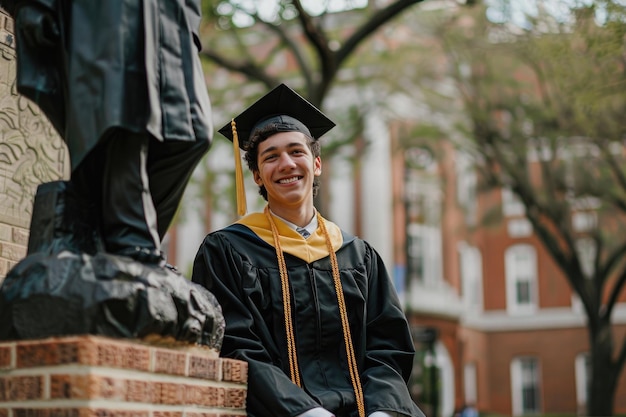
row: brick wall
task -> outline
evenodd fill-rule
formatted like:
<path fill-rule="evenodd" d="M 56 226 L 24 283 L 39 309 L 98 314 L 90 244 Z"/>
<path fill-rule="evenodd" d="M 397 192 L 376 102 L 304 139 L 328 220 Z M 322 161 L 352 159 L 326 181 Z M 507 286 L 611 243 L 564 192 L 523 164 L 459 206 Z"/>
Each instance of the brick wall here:
<path fill-rule="evenodd" d="M 109 416 L 136 417 L 224 417 L 245 416 L 247 369 L 245 362 L 220 358 L 216 352 L 206 348 L 186 345 L 172 346 L 160 346 L 94 336 L 78 336 L 40 340 L 0 343 L 0 416 L 63 417 L 105 417 Z"/>

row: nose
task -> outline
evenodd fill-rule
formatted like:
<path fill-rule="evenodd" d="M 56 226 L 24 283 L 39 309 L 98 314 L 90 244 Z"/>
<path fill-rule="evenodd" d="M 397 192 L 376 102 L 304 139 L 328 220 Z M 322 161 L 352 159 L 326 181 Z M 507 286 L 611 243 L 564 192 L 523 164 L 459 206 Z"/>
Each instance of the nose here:
<path fill-rule="evenodd" d="M 296 165 L 293 159 L 289 153 L 285 152 L 281 154 L 279 160 L 279 166 L 280 170 L 293 169 Z"/>

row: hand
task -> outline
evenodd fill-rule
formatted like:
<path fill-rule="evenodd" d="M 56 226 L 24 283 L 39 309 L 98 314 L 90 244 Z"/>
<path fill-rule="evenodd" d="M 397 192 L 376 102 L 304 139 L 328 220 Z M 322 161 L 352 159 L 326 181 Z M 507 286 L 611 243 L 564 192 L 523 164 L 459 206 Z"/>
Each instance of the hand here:
<path fill-rule="evenodd" d="M 60 36 L 59 27 L 53 16 L 49 11 L 42 7 L 33 5 L 25 5 L 19 9 L 16 18 L 16 26 L 17 30 L 21 31 L 26 41 L 30 46 L 37 47 L 48 47 L 56 45 Z"/>

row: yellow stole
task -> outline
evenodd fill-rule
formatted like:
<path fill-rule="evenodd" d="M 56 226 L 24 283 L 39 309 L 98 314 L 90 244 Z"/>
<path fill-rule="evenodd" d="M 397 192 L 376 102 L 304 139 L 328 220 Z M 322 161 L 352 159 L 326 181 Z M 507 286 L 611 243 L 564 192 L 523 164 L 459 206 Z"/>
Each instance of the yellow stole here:
<path fill-rule="evenodd" d="M 309 263 L 321 259 L 330 255 L 327 246 L 325 236 L 320 226 L 310 237 L 306 239 L 290 227 L 278 217 L 272 216 L 278 230 L 281 248 L 284 252 L 297 257 Z M 250 229 L 258 236 L 267 243 L 274 247 L 274 239 L 270 225 L 264 213 L 252 213 L 240 219 L 237 223 L 244 225 Z M 331 222 L 322 218 L 329 234 L 334 250 L 338 250 L 343 245 L 343 238 L 340 230 L 338 226 Z"/>

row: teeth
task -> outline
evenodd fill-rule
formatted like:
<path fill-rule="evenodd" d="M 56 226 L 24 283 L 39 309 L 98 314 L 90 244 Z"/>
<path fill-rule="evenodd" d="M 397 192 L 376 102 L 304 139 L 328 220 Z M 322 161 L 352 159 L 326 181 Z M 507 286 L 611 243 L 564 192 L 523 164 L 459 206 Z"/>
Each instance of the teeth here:
<path fill-rule="evenodd" d="M 291 178 L 279 180 L 279 183 L 284 184 L 286 184 L 294 182 L 298 180 L 300 178 L 298 177 L 293 177 Z"/>

